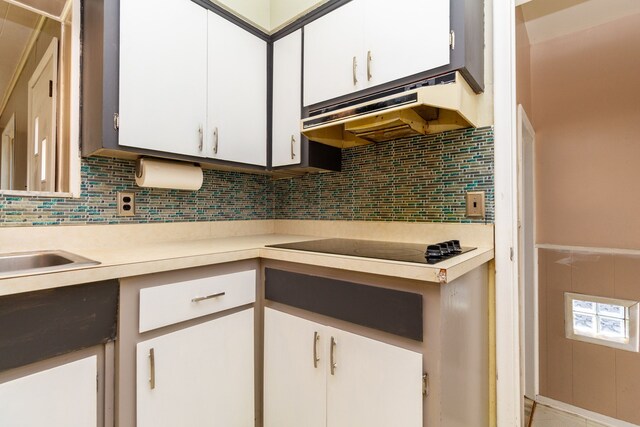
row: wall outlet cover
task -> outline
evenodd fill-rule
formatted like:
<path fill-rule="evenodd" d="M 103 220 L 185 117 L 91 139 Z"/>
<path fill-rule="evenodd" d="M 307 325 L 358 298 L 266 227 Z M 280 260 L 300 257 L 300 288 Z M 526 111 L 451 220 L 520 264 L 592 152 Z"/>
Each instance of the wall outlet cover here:
<path fill-rule="evenodd" d="M 470 218 L 485 218 L 485 191 L 478 191 L 476 192 L 466 192 L 466 216 Z"/>
<path fill-rule="evenodd" d="M 117 192 L 117 200 L 118 216 L 135 216 L 135 192 Z"/>

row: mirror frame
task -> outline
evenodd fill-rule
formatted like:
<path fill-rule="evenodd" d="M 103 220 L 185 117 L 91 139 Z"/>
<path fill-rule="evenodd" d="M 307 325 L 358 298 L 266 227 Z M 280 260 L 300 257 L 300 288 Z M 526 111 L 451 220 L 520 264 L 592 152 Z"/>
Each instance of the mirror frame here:
<path fill-rule="evenodd" d="M 68 80 L 71 87 L 67 88 L 64 79 L 59 81 L 58 90 L 60 95 L 68 90 L 69 96 L 69 117 L 60 117 L 59 122 L 65 122 L 68 127 L 69 146 L 67 162 L 69 169 L 69 186 L 68 191 L 54 192 L 48 192 L 17 190 L 0 190 L 0 196 L 43 197 L 68 197 L 79 198 L 81 193 L 81 169 L 80 138 L 80 122 L 81 70 L 81 33 L 82 25 L 81 0 L 68 0 L 59 17 L 52 15 L 15 0 L 3 0 L 8 3 L 26 9 L 39 15 L 59 22 L 61 26 L 61 40 L 65 39 L 67 31 L 71 30 L 71 42 L 70 46 L 71 52 L 70 76 Z M 70 28 L 66 28 L 64 24 L 70 16 L 72 17 Z M 65 46 L 64 50 L 70 48 Z"/>

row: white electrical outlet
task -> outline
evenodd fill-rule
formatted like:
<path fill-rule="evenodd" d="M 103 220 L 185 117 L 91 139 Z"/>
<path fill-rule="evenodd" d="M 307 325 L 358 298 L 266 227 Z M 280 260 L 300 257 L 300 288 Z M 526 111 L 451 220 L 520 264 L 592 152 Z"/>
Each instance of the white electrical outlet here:
<path fill-rule="evenodd" d="M 478 191 L 476 192 L 466 192 L 466 216 L 470 218 L 485 218 L 485 195 L 484 191 Z"/>
<path fill-rule="evenodd" d="M 117 198 L 118 216 L 135 216 L 135 192 L 117 192 Z"/>

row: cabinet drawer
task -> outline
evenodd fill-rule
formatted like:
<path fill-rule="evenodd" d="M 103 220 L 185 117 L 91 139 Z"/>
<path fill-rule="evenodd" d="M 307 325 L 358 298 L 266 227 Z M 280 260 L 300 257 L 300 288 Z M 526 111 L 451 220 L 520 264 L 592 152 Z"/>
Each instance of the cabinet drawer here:
<path fill-rule="evenodd" d="M 239 306 L 255 302 L 256 269 L 251 270 L 187 280 L 140 290 L 140 310 L 139 329 L 140 333 L 187 320 L 207 315 Z"/>

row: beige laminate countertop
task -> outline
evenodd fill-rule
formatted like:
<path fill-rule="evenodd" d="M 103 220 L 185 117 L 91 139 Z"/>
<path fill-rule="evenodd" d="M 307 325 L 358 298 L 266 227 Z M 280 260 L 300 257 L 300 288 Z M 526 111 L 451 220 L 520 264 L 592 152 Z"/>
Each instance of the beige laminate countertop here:
<path fill-rule="evenodd" d="M 424 281 L 447 283 L 494 258 L 493 247 L 479 247 L 475 250 L 433 266 L 402 262 L 271 248 L 264 248 L 268 245 L 318 239 L 323 237 L 303 235 L 273 233 L 243 236 L 223 237 L 140 243 L 133 242 L 116 247 L 81 248 L 70 252 L 98 261 L 99 265 L 62 271 L 12 277 L 0 279 L 0 295 L 6 295 L 98 281 L 236 261 L 257 258 L 277 260 Z"/>

